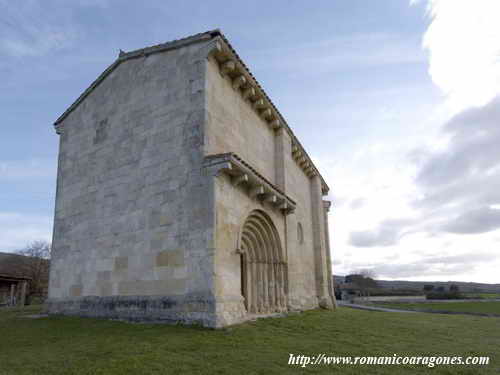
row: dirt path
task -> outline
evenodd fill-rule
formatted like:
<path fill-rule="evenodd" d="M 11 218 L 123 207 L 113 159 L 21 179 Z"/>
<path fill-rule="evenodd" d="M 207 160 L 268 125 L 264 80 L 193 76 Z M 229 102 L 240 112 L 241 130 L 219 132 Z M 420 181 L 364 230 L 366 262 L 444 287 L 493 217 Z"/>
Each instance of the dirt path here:
<path fill-rule="evenodd" d="M 357 309 L 373 311 L 391 312 L 406 313 L 428 313 L 437 314 L 460 315 L 467 315 L 487 317 L 500 318 L 500 314 L 489 314 L 483 313 L 465 312 L 450 311 L 438 310 L 431 310 L 429 309 L 425 310 L 421 309 L 417 310 L 410 310 L 396 309 L 386 308 L 375 306 L 371 306 L 358 304 L 354 304 L 337 301 L 339 306 L 347 307 Z"/>
<path fill-rule="evenodd" d="M 415 313 L 416 311 L 407 310 L 393 309 L 380 307 L 363 305 L 357 304 L 346 303 L 341 301 L 338 301 L 338 305 L 340 306 L 352 308 L 357 309 L 375 311 L 389 312 L 408 313 Z"/>

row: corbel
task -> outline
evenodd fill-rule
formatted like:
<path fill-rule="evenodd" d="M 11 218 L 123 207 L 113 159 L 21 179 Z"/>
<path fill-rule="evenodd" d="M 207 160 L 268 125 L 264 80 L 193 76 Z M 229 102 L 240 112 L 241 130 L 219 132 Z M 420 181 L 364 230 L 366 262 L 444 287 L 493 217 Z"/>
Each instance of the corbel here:
<path fill-rule="evenodd" d="M 228 60 L 220 65 L 220 68 L 221 74 L 225 75 L 226 74 L 234 70 L 236 66 L 235 62 L 232 60 Z"/>
<path fill-rule="evenodd" d="M 281 128 L 281 123 L 279 119 L 275 119 L 270 122 L 269 121 L 269 125 L 272 129 L 276 129 L 274 130 Z"/>
<path fill-rule="evenodd" d="M 274 204 L 276 203 L 278 199 L 276 195 L 277 194 L 271 193 L 267 193 L 269 194 L 266 194 L 263 200 L 264 202 L 268 202 L 269 203 Z"/>
<path fill-rule="evenodd" d="M 243 183 L 248 183 L 249 179 L 248 175 L 247 174 L 243 174 L 239 176 L 233 178 L 232 183 L 235 187 Z"/>
<path fill-rule="evenodd" d="M 241 86 L 246 83 L 247 80 L 245 76 L 243 75 L 239 75 L 233 80 L 232 85 L 235 90 L 239 89 L 240 87 Z"/>
<path fill-rule="evenodd" d="M 298 146 L 296 150 L 292 152 L 292 157 L 296 160 L 302 156 L 302 152 Z"/>
<path fill-rule="evenodd" d="M 293 212 L 294 211 L 294 207 L 293 207 L 286 201 L 285 201 L 279 205 L 279 209 L 283 212 L 284 215 L 287 215 Z"/>
<path fill-rule="evenodd" d="M 261 110 L 260 116 L 264 119 L 266 119 L 272 116 L 272 112 L 270 108 L 267 108 L 262 111 Z"/>
<path fill-rule="evenodd" d="M 249 194 L 250 198 L 254 198 L 258 196 L 259 195 L 264 194 L 265 191 L 263 186 L 262 185 L 258 185 L 250 189 Z"/>
<path fill-rule="evenodd" d="M 256 100 L 253 104 L 253 108 L 255 109 L 259 109 L 265 107 L 265 104 L 263 99 L 260 99 Z"/>
<path fill-rule="evenodd" d="M 253 87 L 249 87 L 244 90 L 242 96 L 244 101 L 255 96 L 256 94 L 255 88 Z"/>

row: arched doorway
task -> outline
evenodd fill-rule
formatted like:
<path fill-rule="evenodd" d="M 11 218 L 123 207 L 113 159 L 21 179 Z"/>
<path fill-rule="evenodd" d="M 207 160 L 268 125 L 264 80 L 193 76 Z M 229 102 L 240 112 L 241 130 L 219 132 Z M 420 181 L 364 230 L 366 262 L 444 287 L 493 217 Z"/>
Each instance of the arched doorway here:
<path fill-rule="evenodd" d="M 240 240 L 241 260 L 241 270 L 242 294 L 245 300 L 245 305 L 248 313 L 261 314 L 286 311 L 287 301 L 287 266 L 278 232 L 270 218 L 263 211 L 253 210 L 245 221 L 242 228 Z"/>

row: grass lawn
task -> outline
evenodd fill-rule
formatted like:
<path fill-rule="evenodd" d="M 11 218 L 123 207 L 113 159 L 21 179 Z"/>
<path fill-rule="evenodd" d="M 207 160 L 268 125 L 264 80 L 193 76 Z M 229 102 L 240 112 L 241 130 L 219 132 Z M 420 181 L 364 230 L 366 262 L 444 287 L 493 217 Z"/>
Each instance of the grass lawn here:
<path fill-rule="evenodd" d="M 450 302 L 442 303 L 444 302 L 428 303 L 391 303 L 389 302 L 377 303 L 378 306 L 400 309 L 413 310 L 430 310 L 473 313 L 494 314 L 500 315 L 500 302 L 487 302 Z M 500 321 L 494 323 L 500 325 Z"/>
<path fill-rule="evenodd" d="M 292 374 L 296 373 L 389 374 L 498 374 L 500 370 L 500 320 L 495 318 L 417 313 L 412 314 L 373 312 L 341 308 L 336 312 L 318 310 L 292 315 L 286 318 L 269 318 L 243 324 L 226 329 L 212 330 L 194 327 L 142 324 L 131 324 L 115 321 L 66 317 L 54 317 L 38 319 L 24 318 L 23 314 L 33 314 L 37 310 L 31 308 L 23 312 L 19 310 L 0 310 L 0 374 L 48 374 L 52 375 L 91 374 L 135 374 Z M 289 353 L 309 355 L 324 353 L 330 356 L 391 356 L 395 353 L 399 355 L 432 356 L 490 356 L 490 364 L 486 366 L 437 366 L 431 369 L 421 365 L 393 366 L 365 366 L 329 365 L 301 367 L 288 365 Z"/>
<path fill-rule="evenodd" d="M 496 293 L 467 293 L 464 295 L 468 298 L 473 298 L 492 299 L 500 299 L 500 294 Z"/>

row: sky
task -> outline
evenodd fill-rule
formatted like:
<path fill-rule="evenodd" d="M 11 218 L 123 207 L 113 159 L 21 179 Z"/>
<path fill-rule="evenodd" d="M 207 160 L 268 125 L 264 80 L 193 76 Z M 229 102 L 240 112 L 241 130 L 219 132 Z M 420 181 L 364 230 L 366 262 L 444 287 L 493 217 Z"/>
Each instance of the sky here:
<path fill-rule="evenodd" d="M 0 251 L 16 251 L 32 240 L 51 240 L 54 208 L 58 142 L 52 123 L 106 67 L 115 60 L 120 49 L 129 51 L 220 27 L 289 123 L 331 187 L 330 235 L 335 274 L 342 275 L 368 269 L 378 278 L 445 281 L 449 280 L 500 283 L 500 22 L 500 0 L 395 0 L 262 1 L 242 2 L 72 0 L 0 1 Z"/>

